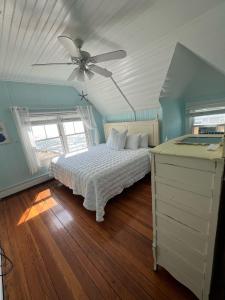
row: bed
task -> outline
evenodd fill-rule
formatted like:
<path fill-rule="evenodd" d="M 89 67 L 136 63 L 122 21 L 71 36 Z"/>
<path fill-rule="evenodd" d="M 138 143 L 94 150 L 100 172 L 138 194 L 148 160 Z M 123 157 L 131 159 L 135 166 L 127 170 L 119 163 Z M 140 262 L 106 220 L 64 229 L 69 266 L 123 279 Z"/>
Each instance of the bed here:
<path fill-rule="evenodd" d="M 113 150 L 107 147 L 105 143 L 89 148 L 89 150 L 80 154 L 72 155 L 71 154 L 54 158 L 50 165 L 50 174 L 73 191 L 74 194 L 84 196 L 83 206 L 87 209 L 92 211 L 96 211 L 96 221 L 100 222 L 104 220 L 105 206 L 111 198 L 119 194 L 126 188 L 138 181 L 150 172 L 150 150 L 142 148 L 135 150 L 125 149 L 121 151 Z M 158 132 L 158 120 L 153 121 L 113 123 L 106 123 L 104 127 L 106 140 L 112 128 L 122 131 L 127 129 L 129 133 L 139 133 L 137 132 L 147 133 L 149 137 L 149 145 L 154 146 L 159 143 Z"/>

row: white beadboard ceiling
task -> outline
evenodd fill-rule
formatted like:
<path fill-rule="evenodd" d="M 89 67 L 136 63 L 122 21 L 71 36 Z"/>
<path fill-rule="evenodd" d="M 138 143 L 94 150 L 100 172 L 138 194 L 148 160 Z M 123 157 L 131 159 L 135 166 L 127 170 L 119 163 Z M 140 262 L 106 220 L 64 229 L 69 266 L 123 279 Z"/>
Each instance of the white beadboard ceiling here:
<path fill-rule="evenodd" d="M 57 36 L 63 34 L 75 39 L 80 36 L 84 41 L 83 49 L 94 55 L 118 49 L 125 49 L 129 55 L 124 59 L 100 64 L 113 72 L 114 78 L 118 83 L 135 109 L 140 110 L 159 106 L 159 97 L 176 44 L 180 42 L 225 72 L 225 0 L 100 0 L 0 0 L 0 80 L 72 85 L 78 89 L 87 89 L 89 98 L 103 115 L 115 114 L 127 112 L 131 110 L 110 80 L 97 75 L 93 79 L 82 84 L 75 81 L 70 83 L 66 80 L 72 70 L 70 66 L 60 67 L 47 67 L 31 69 L 31 63 L 64 62 L 68 60 L 68 56 L 66 52 L 57 40 Z"/>

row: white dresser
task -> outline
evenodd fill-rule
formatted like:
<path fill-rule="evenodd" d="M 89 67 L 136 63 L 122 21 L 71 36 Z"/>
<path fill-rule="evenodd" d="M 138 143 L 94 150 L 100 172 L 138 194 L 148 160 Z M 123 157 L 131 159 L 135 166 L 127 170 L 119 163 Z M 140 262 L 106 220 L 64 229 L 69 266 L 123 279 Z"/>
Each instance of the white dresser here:
<path fill-rule="evenodd" d="M 224 165 L 224 160 L 222 157 L 222 147 L 214 151 L 207 151 L 207 146 L 193 145 L 176 145 L 173 140 L 155 147 L 152 151 L 152 199 L 153 221 L 153 243 L 154 269 L 157 270 L 157 264 L 163 267 L 179 281 L 186 286 L 200 299 L 208 299 L 211 279 L 215 239 L 216 235 L 218 211 L 219 207 Z"/>

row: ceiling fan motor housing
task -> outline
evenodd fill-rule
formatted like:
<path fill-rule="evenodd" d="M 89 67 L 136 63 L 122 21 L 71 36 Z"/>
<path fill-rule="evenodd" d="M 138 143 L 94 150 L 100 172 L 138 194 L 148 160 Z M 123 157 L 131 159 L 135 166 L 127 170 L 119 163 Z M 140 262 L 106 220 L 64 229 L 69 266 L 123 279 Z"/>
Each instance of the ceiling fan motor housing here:
<path fill-rule="evenodd" d="M 78 38 L 74 40 L 74 42 L 77 48 L 80 49 L 81 49 L 83 44 L 83 40 L 79 38 Z"/>

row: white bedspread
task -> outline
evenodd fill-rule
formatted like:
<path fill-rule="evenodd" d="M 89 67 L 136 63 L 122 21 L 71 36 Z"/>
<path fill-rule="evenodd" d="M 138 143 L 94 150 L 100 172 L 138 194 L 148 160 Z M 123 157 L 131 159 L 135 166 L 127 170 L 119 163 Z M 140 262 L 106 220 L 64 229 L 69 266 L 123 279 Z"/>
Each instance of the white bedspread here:
<path fill-rule="evenodd" d="M 145 176 L 150 170 L 150 153 L 148 149 L 128 150 L 123 150 L 119 151 L 110 149 L 104 144 L 99 145 L 91 148 L 86 152 L 74 155 L 70 155 L 54 158 L 51 163 L 50 168 L 50 172 L 55 178 L 68 187 L 72 189 L 74 194 L 81 195 L 84 197 L 84 207 L 89 210 L 96 211 L 96 221 L 104 221 L 104 208 L 108 200 L 120 193 L 126 188 L 130 186 Z"/>

